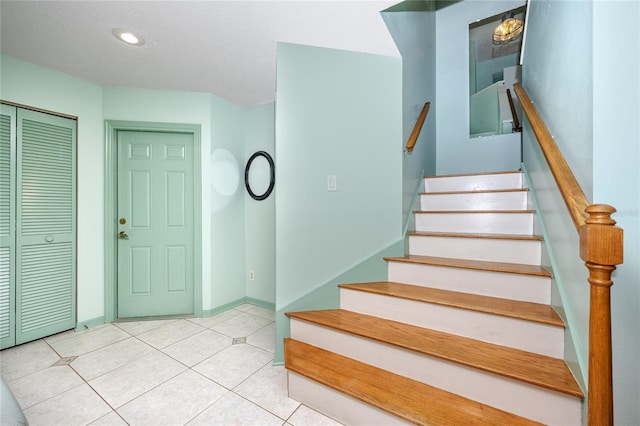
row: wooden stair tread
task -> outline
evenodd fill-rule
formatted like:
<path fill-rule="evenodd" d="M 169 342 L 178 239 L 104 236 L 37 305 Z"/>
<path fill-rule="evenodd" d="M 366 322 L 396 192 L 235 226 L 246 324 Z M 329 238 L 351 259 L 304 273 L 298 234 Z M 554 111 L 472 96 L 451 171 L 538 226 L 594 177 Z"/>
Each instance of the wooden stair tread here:
<path fill-rule="evenodd" d="M 564 327 L 564 323 L 552 307 L 548 305 L 472 294 L 392 282 L 372 282 L 368 283 L 340 284 L 338 287 L 416 301 L 441 305 L 502 316 L 560 327 Z"/>
<path fill-rule="evenodd" d="M 509 174 L 519 174 L 523 173 L 519 170 L 513 170 L 511 171 L 500 171 L 488 172 L 466 173 L 455 174 L 437 175 L 430 175 L 424 176 L 424 179 L 445 178 L 459 177 L 482 176 L 494 175 Z"/>
<path fill-rule="evenodd" d="M 284 342 L 285 352 L 285 365 L 287 369 L 368 404 L 397 416 L 411 423 L 422 425 L 443 425 L 458 424 L 491 425 L 503 424 L 516 425 L 532 425 L 537 423 L 451 393 L 407 378 L 299 341 L 287 338 Z"/>
<path fill-rule="evenodd" d="M 523 210 L 417 210 L 413 212 L 416 214 L 462 214 L 466 213 L 473 214 L 496 213 L 505 214 L 526 214 L 535 213 L 535 210 L 521 209 Z"/>
<path fill-rule="evenodd" d="M 582 398 L 583 393 L 563 360 L 515 349 L 389 320 L 339 309 L 318 311 L 292 312 L 285 314 L 289 317 L 363 337 L 423 354 L 514 379 L 577 397 Z"/>
<path fill-rule="evenodd" d="M 530 190 L 527 188 L 508 188 L 506 189 L 488 189 L 468 190 L 434 191 L 428 191 L 420 192 L 419 195 L 438 195 L 461 194 L 468 194 L 491 193 L 516 192 L 526 192 Z"/>
<path fill-rule="evenodd" d="M 407 234 L 413 236 L 440 237 L 465 238 L 490 239 L 513 240 L 526 240 L 541 241 L 542 237 L 538 235 L 518 234 L 499 234 L 477 233 L 440 232 L 436 232 L 414 231 Z"/>
<path fill-rule="evenodd" d="M 450 267 L 508 273 L 527 275 L 532 275 L 546 277 L 551 277 L 551 273 L 543 267 L 538 265 L 533 265 L 513 263 L 484 261 L 476 260 L 436 257 L 430 256 L 406 255 L 402 257 L 385 257 L 384 260 L 389 261 L 410 263 L 437 266 Z"/>

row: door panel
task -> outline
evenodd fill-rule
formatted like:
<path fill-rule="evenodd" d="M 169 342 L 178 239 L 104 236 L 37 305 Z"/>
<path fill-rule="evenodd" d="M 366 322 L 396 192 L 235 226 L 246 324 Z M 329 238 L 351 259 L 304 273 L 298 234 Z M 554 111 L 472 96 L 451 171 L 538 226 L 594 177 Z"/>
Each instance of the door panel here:
<path fill-rule="evenodd" d="M 75 324 L 75 188 L 75 150 L 76 128 L 75 121 L 38 112 L 19 109 L 17 115 L 17 172 L 17 202 L 16 275 L 16 344 L 22 343 L 73 328 Z"/>
<path fill-rule="evenodd" d="M 127 222 L 118 224 L 118 232 L 126 232 L 128 238 L 118 238 L 118 318 L 194 313 L 194 293 L 193 246 L 194 242 L 193 205 L 193 138 L 191 134 L 147 132 L 118 131 L 118 216 Z"/>
<path fill-rule="evenodd" d="M 129 291 L 131 295 L 151 295 L 151 247 L 129 247 L 129 260 L 130 270 L 129 283 L 130 287 Z"/>
<path fill-rule="evenodd" d="M 15 345 L 15 214 L 15 182 L 16 172 L 15 165 L 16 143 L 15 125 L 16 115 L 16 108 L 1 104 L 0 123 L 0 349 Z"/>
<path fill-rule="evenodd" d="M 131 221 L 131 229 L 140 230 L 149 230 L 151 226 L 151 171 L 143 170 L 129 171 L 130 177 L 128 189 L 130 196 L 129 204 Z"/>
<path fill-rule="evenodd" d="M 167 194 L 166 205 L 166 215 L 167 221 L 166 226 L 172 228 L 181 228 L 186 225 L 185 218 L 186 209 L 184 196 L 185 192 L 185 174 L 182 172 L 166 172 L 166 179 Z"/>

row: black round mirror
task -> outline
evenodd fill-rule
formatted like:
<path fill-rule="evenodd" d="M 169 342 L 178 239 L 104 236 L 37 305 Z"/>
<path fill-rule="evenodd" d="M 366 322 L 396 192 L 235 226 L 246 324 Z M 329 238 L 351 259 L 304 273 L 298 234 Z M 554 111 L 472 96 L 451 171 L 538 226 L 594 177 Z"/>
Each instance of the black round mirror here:
<path fill-rule="evenodd" d="M 265 199 L 270 195 L 273 190 L 275 182 L 275 166 L 272 158 L 266 151 L 258 151 L 251 156 L 248 161 L 245 168 L 245 186 L 250 196 L 254 199 L 260 201 Z M 270 176 L 268 186 L 264 183 L 265 179 L 260 180 L 255 178 L 254 174 L 258 174 L 262 171 L 264 175 L 268 174 Z M 258 171 L 256 173 L 252 172 L 252 164 L 254 169 Z M 258 193 L 253 191 L 252 186 L 255 187 Z M 261 161 L 265 164 L 260 164 L 260 159 L 264 159 Z M 258 160 L 255 164 L 253 163 Z"/>

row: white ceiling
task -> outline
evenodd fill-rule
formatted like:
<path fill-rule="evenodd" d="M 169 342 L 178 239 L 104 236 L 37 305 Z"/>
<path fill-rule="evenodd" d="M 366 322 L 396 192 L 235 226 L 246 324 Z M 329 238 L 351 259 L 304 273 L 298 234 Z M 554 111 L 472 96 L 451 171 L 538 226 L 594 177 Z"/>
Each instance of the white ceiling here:
<path fill-rule="evenodd" d="M 256 106 L 275 100 L 276 45 L 279 41 L 394 56 L 400 56 L 379 12 L 400 1 L 306 1 L 250 1 L 238 0 L 216 1 L 88 1 L 0 0 L 0 44 L 2 53 L 66 73 L 103 86 L 117 86 L 212 93 L 235 104 L 245 107 Z M 127 46 L 112 35 L 112 28 L 127 28 L 140 34 L 147 42 L 141 47 Z"/>

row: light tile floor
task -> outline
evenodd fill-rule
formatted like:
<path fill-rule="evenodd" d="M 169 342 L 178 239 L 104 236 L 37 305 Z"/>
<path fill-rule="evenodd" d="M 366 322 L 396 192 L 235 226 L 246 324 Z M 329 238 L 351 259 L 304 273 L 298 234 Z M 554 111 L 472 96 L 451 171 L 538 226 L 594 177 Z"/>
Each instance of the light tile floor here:
<path fill-rule="evenodd" d="M 246 304 L 211 317 L 121 322 L 104 325 L 78 332 L 70 331 L 5 350 L 0 353 L 0 373 L 17 398 L 31 426 L 45 425 L 62 426 L 85 425 L 294 425 L 339 425 L 332 420 L 288 397 L 284 367 L 272 365 L 275 342 L 274 311 Z M 233 343 L 234 338 L 244 338 L 246 343 Z"/>

